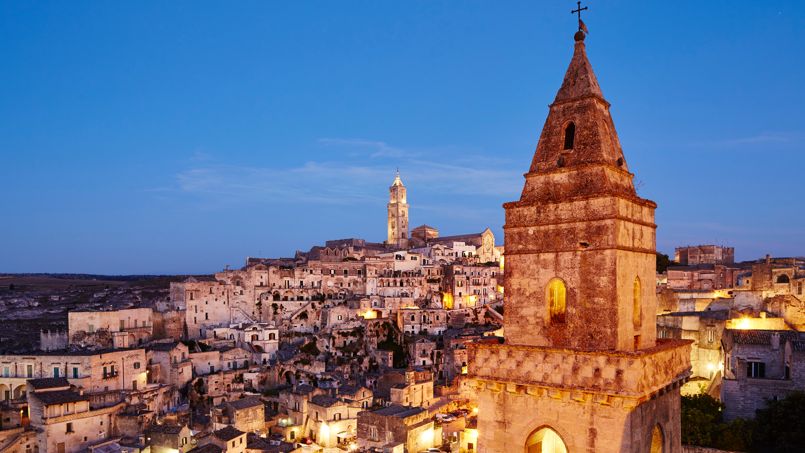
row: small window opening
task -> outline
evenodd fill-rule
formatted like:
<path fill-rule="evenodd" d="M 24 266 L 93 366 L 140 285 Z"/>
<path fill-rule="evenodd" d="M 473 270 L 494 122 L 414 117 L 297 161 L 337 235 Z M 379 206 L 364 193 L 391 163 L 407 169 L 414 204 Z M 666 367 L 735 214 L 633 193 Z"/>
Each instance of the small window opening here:
<path fill-rule="evenodd" d="M 570 150 L 574 148 L 575 132 L 575 124 L 571 121 L 567 126 L 565 130 L 564 145 L 564 150 Z"/>

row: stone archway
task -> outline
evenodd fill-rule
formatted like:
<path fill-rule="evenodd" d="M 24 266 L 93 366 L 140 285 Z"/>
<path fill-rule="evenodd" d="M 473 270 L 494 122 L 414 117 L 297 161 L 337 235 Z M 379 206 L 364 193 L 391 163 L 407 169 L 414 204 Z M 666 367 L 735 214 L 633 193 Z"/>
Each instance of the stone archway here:
<path fill-rule="evenodd" d="M 12 395 L 10 387 L 4 384 L 0 384 L 0 401 L 4 401 L 12 399 Z"/>
<path fill-rule="evenodd" d="M 24 399 L 26 396 L 26 386 L 24 385 L 19 385 L 14 389 L 13 394 L 13 398 L 16 399 Z"/>
<path fill-rule="evenodd" d="M 544 426 L 534 431 L 527 439 L 525 445 L 524 453 L 567 453 L 566 445 L 558 433 L 548 426 Z"/>

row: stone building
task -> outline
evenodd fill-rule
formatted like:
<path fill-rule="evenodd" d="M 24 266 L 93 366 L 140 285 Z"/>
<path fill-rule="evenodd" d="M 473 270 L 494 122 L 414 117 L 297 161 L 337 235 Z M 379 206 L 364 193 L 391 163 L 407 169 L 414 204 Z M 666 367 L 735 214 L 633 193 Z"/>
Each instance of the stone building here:
<path fill-rule="evenodd" d="M 424 337 L 422 338 L 418 338 L 408 343 L 408 353 L 411 363 L 417 366 L 430 367 L 440 362 L 440 352 L 437 348 L 436 342 Z"/>
<path fill-rule="evenodd" d="M 667 270 L 667 287 L 676 290 L 697 290 L 706 291 L 733 288 L 737 286 L 738 279 L 745 271 L 734 265 L 712 264 L 697 264 L 699 265 L 676 266 L 669 266 Z"/>
<path fill-rule="evenodd" d="M 734 248 L 715 245 L 700 245 L 696 246 L 676 247 L 674 261 L 684 266 L 706 264 L 722 264 L 729 265 L 734 264 Z"/>
<path fill-rule="evenodd" d="M 390 200 L 388 204 L 388 227 L 386 244 L 392 246 L 403 248 L 408 246 L 409 237 L 408 208 L 406 189 L 402 182 L 398 171 L 392 184 L 389 189 L 390 195 Z"/>
<path fill-rule="evenodd" d="M 37 427 L 37 444 L 40 452 L 48 452 L 67 453 L 83 451 L 88 447 L 108 439 L 112 433 L 113 415 L 121 410 L 125 403 L 99 408 L 91 407 L 90 398 L 78 391 L 64 378 L 31 379 L 28 384 L 28 405 L 31 424 Z"/>
<path fill-rule="evenodd" d="M 501 271 L 500 266 L 476 265 L 468 265 L 455 263 L 445 266 L 445 276 L 442 282 L 443 292 L 443 305 L 445 309 L 460 308 L 473 308 L 503 299 L 498 286 L 498 278 Z"/>
<path fill-rule="evenodd" d="M 162 425 L 155 425 L 148 429 L 146 433 L 148 442 L 152 453 L 185 453 L 192 448 L 192 433 L 188 426 L 184 425 L 171 425 L 166 424 Z"/>
<path fill-rule="evenodd" d="M 147 362 L 145 349 L 120 350 L 40 353 L 35 355 L 0 355 L 0 398 L 17 399 L 24 399 L 26 381 L 33 378 L 68 378 L 70 383 L 89 392 L 99 392 L 143 389 L 147 382 Z"/>
<path fill-rule="evenodd" d="M 679 387 L 690 374 L 690 342 L 682 340 L 656 340 L 656 263 L 654 202 L 638 197 L 610 113 L 585 52 L 585 32 L 575 34 L 575 51 L 563 82 L 550 109 L 519 201 L 505 204 L 506 283 L 505 344 L 478 343 L 469 347 L 469 372 L 478 401 L 478 452 L 681 452 Z"/>
<path fill-rule="evenodd" d="M 179 389 L 183 388 L 193 379 L 193 367 L 187 346 L 180 342 L 176 341 L 174 342 L 164 342 L 154 343 L 148 346 L 147 351 L 149 378 L 149 383 L 158 383 L 172 385 Z"/>
<path fill-rule="evenodd" d="M 224 427 L 230 425 L 241 431 L 249 433 L 264 433 L 266 428 L 265 423 L 265 406 L 259 398 L 253 397 L 247 397 L 241 399 L 226 401 L 214 408 L 213 417 L 214 429 L 219 429 Z"/>
<path fill-rule="evenodd" d="M 719 386 L 723 373 L 723 365 L 724 358 L 722 344 L 722 338 L 728 321 L 730 317 L 730 309 L 714 310 L 680 311 L 658 315 L 657 320 L 658 338 L 691 340 L 691 373 L 689 381 L 682 388 L 682 394 L 696 394 L 704 392 L 719 399 Z"/>
<path fill-rule="evenodd" d="M 783 398 L 794 390 L 805 391 L 805 341 L 800 340 L 797 332 L 786 330 L 727 329 L 723 340 L 725 352 L 724 368 L 725 374 L 721 389 L 721 400 L 725 404 L 724 419 L 731 420 L 738 417 L 753 418 L 756 410 L 763 408 L 768 400 Z"/>
<path fill-rule="evenodd" d="M 441 433 L 435 426 L 427 411 L 422 408 L 397 405 L 391 405 L 386 407 L 372 411 L 363 411 L 358 414 L 357 428 L 358 446 L 363 449 L 374 448 L 379 448 L 383 451 L 396 451 L 419 452 L 424 451 L 437 445 L 436 441 L 441 439 Z"/>
<path fill-rule="evenodd" d="M 126 309 L 103 311 L 94 310 L 90 311 L 79 311 L 73 310 L 68 313 L 68 337 L 70 345 L 95 346 L 102 348 L 125 348 L 135 346 L 151 340 L 153 335 L 153 312 L 151 308 L 130 308 Z"/>
<path fill-rule="evenodd" d="M 397 311 L 397 325 L 402 333 L 412 335 L 438 335 L 442 333 L 447 329 L 448 323 L 448 318 L 447 311 L 443 309 L 421 309 L 413 307 L 405 307 Z"/>

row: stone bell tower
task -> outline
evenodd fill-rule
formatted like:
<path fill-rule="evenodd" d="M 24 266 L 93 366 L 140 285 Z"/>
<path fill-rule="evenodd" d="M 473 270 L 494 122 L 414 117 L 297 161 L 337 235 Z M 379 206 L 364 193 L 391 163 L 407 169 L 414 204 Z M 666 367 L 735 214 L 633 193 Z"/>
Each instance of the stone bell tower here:
<path fill-rule="evenodd" d="M 689 375 L 689 343 L 685 341 L 656 341 L 656 274 L 654 202 L 638 197 L 605 99 L 586 54 L 584 31 L 576 32 L 574 53 L 562 84 L 550 108 L 519 200 L 506 204 L 505 242 L 506 246 L 504 344 L 474 344 L 469 350 L 469 375 L 479 396 L 479 452 L 573 453 L 578 452 L 681 452 L 679 387 Z"/>
<path fill-rule="evenodd" d="M 389 189 L 390 196 L 390 200 L 387 206 L 388 212 L 387 245 L 402 248 L 406 248 L 408 245 L 409 235 L 408 208 L 406 188 L 401 181 L 399 171 L 397 171 L 393 182 Z"/>

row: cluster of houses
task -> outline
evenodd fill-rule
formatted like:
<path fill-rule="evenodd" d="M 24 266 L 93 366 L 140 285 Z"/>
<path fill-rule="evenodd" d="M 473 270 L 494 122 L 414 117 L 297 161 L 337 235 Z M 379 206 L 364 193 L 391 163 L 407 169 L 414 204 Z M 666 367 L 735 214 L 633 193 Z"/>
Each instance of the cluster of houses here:
<path fill-rule="evenodd" d="M 675 256 L 676 263 L 668 268 L 666 273 L 659 276 L 657 337 L 693 340 L 691 356 L 692 376 L 682 389 L 684 393 L 707 393 L 725 403 L 725 419 L 750 418 L 770 400 L 782 398 L 794 390 L 805 390 L 805 306 L 805 258 L 773 258 L 769 256 L 759 260 L 735 263 L 733 248 L 714 245 L 677 248 Z"/>
<path fill-rule="evenodd" d="M 475 450 L 473 402 L 462 383 L 468 367 L 467 344 L 477 341 L 499 342 L 503 293 L 501 247 L 496 247 L 490 230 L 477 234 L 440 238 L 435 228 L 425 226 L 415 229 L 404 248 L 355 239 L 332 241 L 287 259 L 248 259 L 243 269 L 223 271 L 209 278 L 191 278 L 171 284 L 169 301 L 150 306 L 69 312 L 66 332 L 44 331 L 38 352 L 0 355 L 0 452 L 154 451 L 209 452 L 422 451 L 445 445 L 455 451 Z"/>

